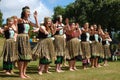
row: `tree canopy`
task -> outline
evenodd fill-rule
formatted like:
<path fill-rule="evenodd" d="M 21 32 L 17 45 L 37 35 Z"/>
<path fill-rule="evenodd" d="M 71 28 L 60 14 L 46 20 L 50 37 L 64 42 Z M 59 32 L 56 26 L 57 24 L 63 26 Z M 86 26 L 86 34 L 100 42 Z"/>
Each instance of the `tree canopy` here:
<path fill-rule="evenodd" d="M 2 12 L 0 10 L 0 28 L 2 25 L 3 20 L 2 17 Z"/>
<path fill-rule="evenodd" d="M 60 14 L 63 15 L 63 18 L 69 18 L 69 19 L 79 23 L 81 25 L 82 25 L 86 22 L 89 22 L 91 24 L 98 24 L 103 25 L 101 26 L 105 29 L 106 28 L 110 31 L 111 31 L 113 27 L 116 30 L 120 30 L 120 0 L 75 0 L 75 2 L 69 4 L 65 7 L 58 6 L 54 8 L 54 15 L 53 15 L 54 17 L 52 18 L 55 18 L 55 16 Z"/>

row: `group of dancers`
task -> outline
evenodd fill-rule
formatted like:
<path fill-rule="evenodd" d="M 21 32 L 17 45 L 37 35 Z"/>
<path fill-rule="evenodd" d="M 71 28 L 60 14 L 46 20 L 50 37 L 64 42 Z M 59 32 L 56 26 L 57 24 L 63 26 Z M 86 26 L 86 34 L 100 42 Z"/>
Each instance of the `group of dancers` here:
<path fill-rule="evenodd" d="M 58 72 L 65 72 L 60 68 L 63 66 L 61 66 L 64 60 L 67 60 L 69 65 L 69 70 L 72 71 L 78 70 L 77 69 L 75 65 L 77 56 L 81 56 L 82 60 L 83 69 L 87 69 L 89 63 L 93 69 L 95 67 L 100 67 L 99 63 L 101 58 L 104 59 L 104 64 L 106 67 L 107 63 L 107 60 L 111 55 L 109 47 L 109 42 L 112 41 L 110 37 L 108 32 L 104 32 L 99 24 L 98 28 L 96 24 L 90 26 L 88 22 L 84 24 L 82 28 L 80 28 L 79 24 L 74 22 L 70 22 L 68 18 L 66 18 L 65 23 L 64 25 L 62 22 L 62 16 L 60 15 L 57 16 L 54 24 L 49 16 L 44 18 L 44 23 L 39 25 L 37 11 L 34 12 L 34 18 L 36 23 L 32 23 L 29 19 L 30 15 L 30 7 L 26 6 L 22 8 L 21 18 L 16 18 L 18 17 L 14 16 L 7 18 L 6 25 L 4 25 L 4 28 L 0 28 L 0 33 L 4 35 L 5 39 L 5 41 L 2 54 L 3 58 L 3 70 L 4 68 L 6 74 L 13 74 L 13 63 L 16 62 L 18 63 L 19 74 L 21 78 L 31 78 L 26 73 L 28 62 L 37 58 L 39 59 L 39 63 L 38 74 L 42 75 L 44 71 L 46 73 L 52 73 L 50 72 L 49 71 L 49 66 L 53 59 L 54 59 L 54 63 L 56 64 L 55 71 Z M 36 46 L 31 50 L 30 42 L 29 40 L 30 26 L 33 27 L 37 27 L 31 32 L 37 32 L 38 36 L 37 37 L 39 40 Z"/>

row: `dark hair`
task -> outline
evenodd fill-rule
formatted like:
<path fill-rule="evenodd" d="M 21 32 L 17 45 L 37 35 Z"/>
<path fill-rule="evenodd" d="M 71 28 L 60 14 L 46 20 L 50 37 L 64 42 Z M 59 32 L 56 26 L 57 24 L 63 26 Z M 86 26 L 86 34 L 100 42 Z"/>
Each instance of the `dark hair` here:
<path fill-rule="evenodd" d="M 56 21 L 60 21 L 60 17 L 62 17 L 62 15 L 59 15 L 56 17 Z"/>
<path fill-rule="evenodd" d="M 28 9 L 30 9 L 29 6 L 26 6 L 22 8 L 21 18 L 24 18 L 25 14 L 25 10 Z"/>
<path fill-rule="evenodd" d="M 58 15 L 53 19 L 53 23 L 60 22 L 60 17 L 61 19 L 62 15 Z"/>

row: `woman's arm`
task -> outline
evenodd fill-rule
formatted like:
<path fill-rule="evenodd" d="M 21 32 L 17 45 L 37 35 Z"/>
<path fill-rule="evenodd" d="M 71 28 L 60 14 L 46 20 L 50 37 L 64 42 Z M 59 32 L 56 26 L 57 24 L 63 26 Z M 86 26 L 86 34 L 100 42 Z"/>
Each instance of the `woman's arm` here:
<path fill-rule="evenodd" d="M 40 26 L 38 22 L 38 14 L 36 10 L 34 13 L 34 17 L 36 24 L 35 24 L 30 21 L 30 26 L 35 27 L 39 27 Z"/>
<path fill-rule="evenodd" d="M 45 26 L 41 26 L 40 29 L 41 32 L 47 35 L 48 34 L 50 33 L 46 30 Z"/>
<path fill-rule="evenodd" d="M 76 35 L 78 38 L 82 33 L 82 32 L 79 27 L 76 31 L 77 34 Z"/>
<path fill-rule="evenodd" d="M 57 29 L 57 25 L 56 24 L 52 24 L 51 29 L 53 35 L 56 33 Z"/>
<path fill-rule="evenodd" d="M 35 28 L 35 29 L 31 31 L 33 32 L 37 32 L 41 29 L 39 28 Z"/>
<path fill-rule="evenodd" d="M 0 34 L 3 34 L 3 30 L 0 26 Z"/>
<path fill-rule="evenodd" d="M 62 29 L 63 29 L 64 24 L 61 24 L 61 27 L 57 27 L 58 24 L 56 24 L 56 31 L 58 31 Z"/>
<path fill-rule="evenodd" d="M 14 31 L 16 34 L 17 32 L 17 25 L 13 24 L 11 27 Z"/>
<path fill-rule="evenodd" d="M 56 28 L 56 31 L 58 31 L 64 28 L 62 27 L 58 27 L 60 28 Z"/>
<path fill-rule="evenodd" d="M 5 24 L 3 31 L 9 30 L 9 27 L 6 25 Z"/>

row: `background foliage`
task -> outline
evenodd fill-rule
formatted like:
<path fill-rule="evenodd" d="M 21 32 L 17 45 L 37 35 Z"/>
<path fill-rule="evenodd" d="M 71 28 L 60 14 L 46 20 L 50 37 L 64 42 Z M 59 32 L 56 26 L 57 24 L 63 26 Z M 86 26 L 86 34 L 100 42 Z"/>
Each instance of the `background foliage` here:
<path fill-rule="evenodd" d="M 58 6 L 55 7 L 54 10 L 53 20 L 55 20 L 56 16 L 61 14 L 62 16 L 63 14 L 63 20 L 65 20 L 65 18 L 69 18 L 71 22 L 72 21 L 77 22 L 80 24 L 81 27 L 85 22 L 89 22 L 91 24 L 99 24 L 101 25 L 103 29 L 107 29 L 110 33 L 114 27 L 114 31 L 116 31 L 116 32 L 120 30 L 120 0 L 76 0 L 72 3 L 71 3 L 64 7 Z M 0 27 L 2 26 L 3 18 L 2 20 L 2 15 L 3 15 L 1 11 L 0 12 Z M 35 35 L 37 34 L 31 33 L 31 37 Z M 119 34 L 117 38 L 120 39 L 120 38 Z"/>
<path fill-rule="evenodd" d="M 94 23 L 102 25 L 102 26 L 105 30 L 106 27 L 109 31 L 111 31 L 113 27 L 115 30 L 115 31 L 120 30 L 120 0 L 75 0 L 75 2 L 71 3 L 65 7 L 57 6 L 54 8 L 54 13 L 53 17 L 55 20 L 55 16 L 60 14 L 63 15 L 64 20 L 65 18 L 69 18 L 69 19 L 79 23 L 81 25 L 82 25 L 86 22 L 88 22 L 92 24 L 94 24 Z"/>

